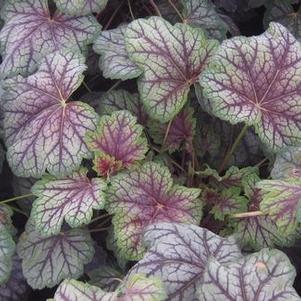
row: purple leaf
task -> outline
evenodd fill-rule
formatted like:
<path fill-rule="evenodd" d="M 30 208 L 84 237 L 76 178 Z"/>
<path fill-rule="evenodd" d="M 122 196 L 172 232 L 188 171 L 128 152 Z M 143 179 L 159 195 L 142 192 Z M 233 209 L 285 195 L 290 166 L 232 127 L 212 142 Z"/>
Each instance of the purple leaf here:
<path fill-rule="evenodd" d="M 64 13 L 65 13 L 72 16 L 80 16 L 90 14 L 94 12 L 94 13 L 98 13 L 104 9 L 108 1 L 109 0 L 55 0 L 56 5 L 58 9 Z"/>
<path fill-rule="evenodd" d="M 193 28 L 186 24 L 177 24 L 173 26 L 162 18 L 158 17 L 151 17 L 148 19 L 138 19 L 129 24 L 125 34 L 126 47 L 131 60 L 139 66 L 144 72 L 138 83 L 139 92 L 147 112 L 154 118 L 163 122 L 171 120 L 182 108 L 186 102 L 190 86 L 194 84 L 200 74 L 206 66 L 209 59 L 217 46 L 217 41 L 213 40 L 207 40 L 203 31 L 197 28 Z"/>
<path fill-rule="evenodd" d="M 277 23 L 271 23 L 267 31 L 258 37 L 237 37 L 225 41 L 216 53 L 209 66 L 200 78 L 200 82 L 204 89 L 205 96 L 209 98 L 213 112 L 216 116 L 233 124 L 244 122 L 249 125 L 253 125 L 261 140 L 273 150 L 277 151 L 285 146 L 290 145 L 301 144 L 301 80 L 297 72 L 301 67 L 301 45 L 288 31 L 285 27 Z"/>
<path fill-rule="evenodd" d="M 113 219 L 114 231 L 117 243 L 125 257 L 130 260 L 135 260 L 141 258 L 145 250 L 141 242 L 141 234 L 148 225 L 163 221 L 170 222 L 179 222 L 193 224 L 199 224 L 202 214 L 202 204 L 198 197 L 200 193 L 200 189 L 174 185 L 170 172 L 167 168 L 153 162 L 149 162 L 144 164 L 139 170 L 116 175 L 112 180 L 108 191 L 107 204 L 107 210 L 114 215 Z"/>
<path fill-rule="evenodd" d="M 260 252 L 252 254 L 230 264 L 224 264 L 214 257 L 210 258 L 209 262 L 204 273 L 203 282 L 200 287 L 199 296 L 199 301 L 248 301 L 252 300 L 263 301 L 282 301 L 286 300 L 295 301 L 299 301 L 300 298 L 293 287 L 293 283 L 296 275 L 294 268 L 285 254 L 278 250 L 262 249 Z"/>
<path fill-rule="evenodd" d="M 191 225 L 171 223 L 161 223 L 148 227 L 144 235 L 144 243 L 148 246 L 148 250 L 143 259 L 138 262 L 130 271 L 129 275 L 140 273 L 146 274 L 147 277 L 151 276 L 160 277 L 167 291 L 167 296 L 166 301 L 181 301 L 179 300 L 192 301 L 197 300 L 197 290 L 201 283 L 208 260 L 213 257 L 221 263 L 226 264 L 230 262 L 239 260 L 242 256 L 238 247 L 232 238 L 223 238 L 213 233 L 206 229 Z"/>
<path fill-rule="evenodd" d="M 101 27 L 93 16 L 77 17 L 66 16 L 56 11 L 52 16 L 48 6 L 48 0 L 11 0 L 6 2 L 0 16 L 4 19 L 5 24 L 0 33 L 1 51 L 3 60 L 0 69 L 1 77 L 10 77 L 17 74 L 27 75 L 31 73 L 35 70 L 37 65 L 44 56 L 58 50 L 65 48 L 70 48 L 76 51 L 83 51 L 88 44 L 92 43 L 94 39 L 100 32 Z"/>
<path fill-rule="evenodd" d="M 35 231 L 32 224 L 27 224 L 26 232 L 23 233 L 20 238 L 17 247 L 17 251 L 19 256 L 22 260 L 23 273 L 29 285 L 34 289 L 41 289 L 47 287 L 52 287 L 58 284 L 62 280 L 66 278 L 77 278 L 82 275 L 84 264 L 86 264 L 92 260 L 94 253 L 93 242 L 88 232 L 81 229 L 73 229 L 47 238 L 41 237 L 37 231 Z"/>
<path fill-rule="evenodd" d="M 31 177 L 40 177 L 47 169 L 49 174 L 63 176 L 79 168 L 82 158 L 90 158 L 90 153 L 83 139 L 88 130 L 95 130 L 98 117 L 94 110 L 88 105 L 81 102 L 68 101 L 71 95 L 81 83 L 83 79 L 82 73 L 85 69 L 84 58 L 79 54 L 64 51 L 51 54 L 43 59 L 38 71 L 27 78 L 19 77 L 5 81 L 9 91 L 6 96 L 4 125 L 6 134 L 7 154 L 8 161 L 13 171 L 18 176 Z"/>
<path fill-rule="evenodd" d="M 114 174 L 119 170 L 123 168 L 128 168 L 138 161 L 144 159 L 146 153 L 148 149 L 146 139 L 143 134 L 143 126 L 136 124 L 136 118 L 127 111 L 115 111 L 110 116 L 106 115 L 101 117 L 96 131 L 89 132 L 86 140 L 90 150 L 95 153 L 94 168 L 99 175 L 106 176 Z"/>
<path fill-rule="evenodd" d="M 93 213 L 92 209 L 103 209 L 105 200 L 104 192 L 106 185 L 104 181 L 99 178 L 89 179 L 86 174 L 88 170 L 82 169 L 79 171 L 74 173 L 68 177 L 64 178 L 56 178 L 52 176 L 46 175 L 32 187 L 32 193 L 38 197 L 34 202 L 31 213 L 31 217 L 35 224 L 35 228 L 44 236 L 48 236 L 59 233 L 64 220 L 68 223 L 70 227 L 75 228 L 89 223 L 92 217 Z"/>

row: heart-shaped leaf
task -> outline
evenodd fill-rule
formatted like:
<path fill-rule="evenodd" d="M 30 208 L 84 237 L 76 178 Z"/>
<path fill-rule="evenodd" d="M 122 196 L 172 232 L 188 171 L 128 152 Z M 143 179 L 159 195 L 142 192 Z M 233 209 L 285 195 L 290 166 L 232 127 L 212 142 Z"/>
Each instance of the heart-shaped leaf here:
<path fill-rule="evenodd" d="M 148 277 L 151 276 L 160 277 L 167 291 L 167 300 L 173 301 L 178 300 L 192 301 L 197 300 L 197 290 L 202 282 L 203 274 L 209 259 L 213 257 L 225 264 L 229 262 L 236 261 L 242 257 L 240 251 L 233 238 L 223 238 L 206 229 L 194 225 L 190 225 L 171 223 L 160 223 L 148 227 L 145 232 L 144 237 L 144 242 L 149 248 L 143 259 L 138 262 L 130 271 L 129 275 L 140 273 L 144 274 Z"/>
<path fill-rule="evenodd" d="M 44 56 L 60 49 L 69 48 L 79 51 L 84 50 L 88 44 L 92 43 L 94 39 L 100 32 L 101 27 L 93 16 L 75 17 L 66 16 L 57 12 L 52 15 L 48 7 L 48 0 L 11 0 L 6 2 L 0 16 L 4 19 L 5 24 L 0 33 L 1 53 L 3 60 L 0 69 L 1 77 L 10 77 L 17 74 L 27 75 L 35 70 L 37 65 Z"/>
<path fill-rule="evenodd" d="M 193 28 L 186 24 L 177 24 L 173 26 L 162 18 L 158 17 L 152 17 L 146 20 L 142 19 L 136 20 L 129 24 L 125 34 L 126 46 L 130 59 L 140 67 L 144 72 L 138 83 L 140 95 L 148 113 L 154 118 L 164 122 L 166 122 L 173 118 L 182 108 L 186 102 L 190 86 L 196 82 L 198 77 L 206 66 L 209 59 L 217 46 L 217 41 L 213 40 L 207 40 L 203 31 L 197 28 Z"/>
<path fill-rule="evenodd" d="M 144 164 L 139 170 L 116 175 L 112 180 L 108 192 L 108 199 L 107 208 L 110 213 L 114 215 L 113 220 L 115 237 L 117 238 L 117 244 L 121 249 L 127 259 L 135 260 L 141 258 L 145 250 L 141 242 L 141 235 L 143 231 L 148 225 L 163 221 L 174 222 L 180 222 L 194 224 L 199 224 L 202 214 L 202 204 L 198 197 L 200 193 L 200 189 L 174 185 L 170 172 L 167 168 L 153 162 L 149 162 Z"/>
<path fill-rule="evenodd" d="M 285 181 L 279 180 L 264 180 L 259 182 L 256 186 L 261 190 L 262 194 L 262 200 L 260 204 L 260 208 L 264 213 L 269 215 L 276 224 L 281 232 L 286 235 L 290 234 L 296 230 L 297 223 L 300 219 L 301 191 L 301 180 L 296 178 L 290 178 Z"/>
<path fill-rule="evenodd" d="M 203 281 L 200 286 L 199 301 L 248 301 L 252 300 L 265 301 L 281 301 L 285 300 L 296 301 L 300 301 L 301 299 L 298 295 L 293 287 L 293 283 L 296 275 L 294 268 L 285 254 L 278 250 L 262 249 L 260 252 L 252 254 L 230 264 L 223 264 L 215 257 L 210 258 L 203 277 Z"/>
<path fill-rule="evenodd" d="M 103 31 L 97 39 L 95 40 L 93 48 L 95 52 L 101 55 L 99 62 L 99 66 L 103 73 L 103 77 L 114 79 L 120 79 L 125 80 L 135 78 L 139 76 L 143 71 L 134 63 L 129 59 L 128 54 L 126 50 L 125 43 L 125 39 L 124 35 L 128 25 L 123 25 L 111 30 Z"/>
<path fill-rule="evenodd" d="M 38 197 L 34 202 L 31 213 L 31 217 L 35 224 L 36 229 L 44 236 L 47 236 L 59 233 L 64 219 L 73 228 L 89 223 L 93 214 L 92 209 L 103 209 L 105 200 L 104 193 L 107 184 L 100 178 L 89 179 L 86 174 L 87 172 L 84 168 L 79 171 L 74 173 L 68 177 L 64 178 L 54 178 L 56 177 L 46 175 L 43 179 L 35 183 L 35 184 L 32 188 L 32 193 Z"/>
<path fill-rule="evenodd" d="M 13 258 L 13 260 L 12 271 L 9 280 L 4 284 L 0 285 L 0 301 L 15 301 L 26 300 L 27 294 L 29 288 L 23 275 L 22 270 L 21 261 L 16 254 Z"/>
<path fill-rule="evenodd" d="M 143 275 L 136 274 L 128 278 L 126 282 L 117 289 L 116 292 L 106 292 L 97 287 L 74 280 L 65 280 L 58 288 L 54 297 L 54 301 L 75 301 L 79 300 L 84 301 L 165 301 L 166 295 L 162 283 L 158 278 L 147 278 Z"/>
<path fill-rule="evenodd" d="M 69 15 L 76 16 L 80 16 L 90 14 L 94 12 L 97 13 L 103 10 L 107 4 L 108 0 L 55 0 L 56 5 L 59 10 Z"/>
<path fill-rule="evenodd" d="M 69 231 L 63 232 L 57 235 L 46 238 L 41 236 L 30 223 L 18 241 L 17 250 L 19 256 L 22 260 L 23 273 L 29 285 L 34 289 L 41 289 L 47 287 L 52 287 L 58 284 L 62 279 L 69 278 L 76 278 L 82 275 L 83 271 L 83 266 L 92 260 L 94 253 L 93 242 L 88 232 L 80 229 L 73 229 Z"/>
<path fill-rule="evenodd" d="M 123 168 L 128 168 L 137 161 L 144 159 L 146 153 L 148 149 L 146 139 L 143 134 L 143 127 L 136 123 L 136 118 L 127 111 L 115 111 L 110 116 L 106 115 L 102 116 L 96 130 L 88 133 L 86 141 L 91 151 L 95 152 L 94 168 L 99 175 L 106 176 L 116 173 L 119 170 Z"/>
<path fill-rule="evenodd" d="M 83 157 L 90 157 L 90 153 L 83 139 L 88 130 L 95 130 L 98 117 L 94 110 L 88 105 L 81 102 L 68 102 L 70 96 L 82 82 L 83 78 L 82 74 L 85 69 L 84 59 L 81 55 L 70 52 L 61 51 L 49 55 L 42 60 L 38 72 L 26 78 L 18 77 L 6 81 L 8 92 L 5 97 L 6 101 L 3 106 L 5 114 L 4 126 L 6 134 L 7 154 L 8 161 L 14 173 L 19 176 L 30 177 L 40 177 L 47 169 L 50 174 L 62 176 L 78 169 Z"/>
<path fill-rule="evenodd" d="M 301 144 L 301 79 L 298 74 L 301 67 L 301 45 L 289 32 L 286 28 L 277 23 L 271 23 L 267 31 L 258 37 L 239 37 L 226 40 L 218 50 L 204 73 L 200 76 L 200 82 L 204 89 L 205 96 L 209 98 L 212 106 L 212 112 L 218 117 L 234 124 L 241 122 L 254 126 L 257 133 L 262 141 L 275 151 L 287 145 Z"/>

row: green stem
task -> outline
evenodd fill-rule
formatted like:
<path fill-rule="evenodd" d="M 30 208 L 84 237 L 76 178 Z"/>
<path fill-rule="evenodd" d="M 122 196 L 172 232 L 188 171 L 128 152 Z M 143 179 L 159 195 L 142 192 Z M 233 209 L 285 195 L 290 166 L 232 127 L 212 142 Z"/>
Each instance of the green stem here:
<path fill-rule="evenodd" d="M 122 81 L 120 80 L 119 80 L 111 86 L 106 92 L 107 93 L 111 92 L 113 90 L 120 85 Z"/>
<path fill-rule="evenodd" d="M 155 11 L 158 16 L 162 17 L 162 15 L 158 7 L 154 1 L 155 0 L 150 0 L 150 3 L 153 7 Z"/>
<path fill-rule="evenodd" d="M 81 82 L 83 83 L 83 85 L 90 94 L 92 91 L 89 87 L 85 81 Z"/>
<path fill-rule="evenodd" d="M 21 214 L 27 217 L 28 219 L 28 214 L 23 211 L 20 209 L 16 207 L 9 205 L 8 205 L 12 210 Z"/>
<path fill-rule="evenodd" d="M 122 6 L 125 0 L 121 1 L 119 5 L 115 10 L 111 16 L 109 20 L 105 26 L 104 26 L 103 30 L 107 30 L 111 24 L 113 20 Z"/>
<path fill-rule="evenodd" d="M 99 216 L 98 216 L 91 220 L 89 224 L 91 224 L 95 222 L 105 218 L 111 215 L 107 213 L 104 214 L 103 214 Z"/>
<path fill-rule="evenodd" d="M 173 0 L 168 0 L 169 3 L 175 11 L 183 23 L 185 23 L 185 20 L 180 12 L 172 1 Z"/>
<path fill-rule="evenodd" d="M 15 197 L 0 201 L 0 205 L 3 204 L 4 204 L 18 200 L 23 199 L 25 198 L 35 196 L 32 194 L 27 194 L 23 195 Z"/>
<path fill-rule="evenodd" d="M 164 137 L 161 148 L 160 153 L 164 152 L 165 150 L 164 148 L 167 141 L 167 140 L 170 130 L 173 120 L 174 119 L 171 119 L 168 124 L 166 129 Z"/>
<path fill-rule="evenodd" d="M 91 233 L 100 232 L 109 230 L 111 228 L 109 227 L 105 227 L 107 228 L 103 228 L 91 229 L 88 231 Z"/>
<path fill-rule="evenodd" d="M 128 6 L 129 10 L 132 20 L 135 20 L 135 17 L 132 10 L 131 3 L 130 1 L 132 0 L 128 0 L 127 3 L 128 1 Z"/>
<path fill-rule="evenodd" d="M 231 158 L 234 152 L 239 145 L 242 139 L 246 133 L 249 127 L 249 125 L 245 124 L 241 131 L 235 140 L 230 150 L 226 155 L 222 163 L 220 168 L 219 169 L 219 173 L 223 171 L 225 167 Z"/>

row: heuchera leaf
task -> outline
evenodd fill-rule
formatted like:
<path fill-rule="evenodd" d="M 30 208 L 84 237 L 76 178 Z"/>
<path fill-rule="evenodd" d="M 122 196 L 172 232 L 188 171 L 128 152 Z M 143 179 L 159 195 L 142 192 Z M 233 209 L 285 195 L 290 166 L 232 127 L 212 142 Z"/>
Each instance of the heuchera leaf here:
<path fill-rule="evenodd" d="M 278 22 L 285 26 L 299 41 L 301 37 L 301 27 L 300 23 L 301 19 L 300 10 L 295 11 L 292 5 L 293 1 L 285 0 L 275 0 L 267 2 L 267 9 L 266 9 L 263 22 L 266 28 L 271 21 Z"/>
<path fill-rule="evenodd" d="M 94 12 L 97 13 L 103 10 L 107 4 L 108 0 L 55 0 L 56 5 L 58 9 L 62 12 L 72 16 L 80 16 L 90 14 Z"/>
<path fill-rule="evenodd" d="M 277 23 L 271 23 L 267 31 L 258 37 L 241 37 L 233 38 L 223 42 L 206 70 L 200 77 L 200 82 L 204 89 L 204 94 L 211 102 L 213 113 L 218 117 L 234 124 L 244 122 L 255 127 L 257 133 L 262 141 L 275 151 L 287 145 L 293 145 L 301 142 L 301 80 L 297 74 L 301 67 L 301 45 L 288 31 L 285 27 Z"/>
<path fill-rule="evenodd" d="M 130 260 L 140 259 L 145 250 L 141 242 L 141 234 L 148 225 L 160 222 L 178 222 L 194 224 L 199 224 L 202 214 L 202 204 L 198 197 L 200 193 L 200 189 L 174 185 L 169 170 L 161 165 L 153 162 L 147 162 L 139 170 L 116 175 L 112 180 L 108 191 L 107 204 L 107 210 L 114 215 L 113 219 L 114 231 L 118 246 L 120 247 L 125 257 Z"/>
<path fill-rule="evenodd" d="M 6 134 L 7 154 L 8 161 L 13 171 L 18 176 L 31 177 L 40 177 L 46 170 L 53 175 L 63 176 L 78 168 L 83 158 L 90 157 L 90 153 L 83 139 L 88 130 L 95 130 L 98 116 L 90 106 L 81 102 L 68 102 L 70 96 L 82 82 L 83 78 L 82 73 L 85 69 L 84 58 L 79 54 L 64 51 L 51 54 L 43 59 L 38 72 L 26 78 L 18 77 L 6 81 L 9 91 L 6 96 L 4 125 Z"/>
<path fill-rule="evenodd" d="M 136 118 L 127 111 L 118 111 L 114 112 L 110 115 L 105 115 L 101 117 L 96 131 L 89 132 L 86 139 L 89 149 L 95 153 L 94 168 L 99 175 L 106 176 L 116 173 L 119 170 L 123 168 L 128 168 L 134 164 L 136 161 L 143 160 L 148 149 L 147 145 L 147 141 L 143 133 L 143 127 L 136 123 Z"/>
<path fill-rule="evenodd" d="M 31 213 L 31 217 L 35 224 L 36 229 L 44 236 L 47 236 L 59 233 L 64 220 L 68 223 L 70 227 L 74 228 L 90 222 L 93 213 L 92 209 L 103 209 L 105 200 L 104 191 L 106 187 L 106 184 L 103 179 L 97 178 L 89 179 L 86 174 L 88 170 L 82 169 L 65 178 L 57 178 L 47 175 L 41 180 L 35 183 L 35 184 L 32 188 L 32 193 L 38 197 L 34 202 Z"/>
<path fill-rule="evenodd" d="M 136 274 L 128 278 L 125 284 L 120 286 L 115 292 L 106 292 L 97 287 L 74 280 L 65 280 L 58 288 L 54 297 L 54 301 L 75 301 L 79 300 L 84 301 L 165 301 L 166 295 L 163 286 L 159 278 L 147 278 L 143 275 Z"/>
<path fill-rule="evenodd" d="M 285 149 L 281 152 L 277 154 L 276 159 L 274 163 L 273 169 L 271 171 L 271 175 L 273 179 L 280 179 L 296 177 L 296 178 L 300 178 L 301 174 L 301 147 L 290 147 Z"/>
<path fill-rule="evenodd" d="M 5 24 L 0 33 L 1 53 L 3 60 L 0 69 L 1 77 L 10 77 L 17 74 L 27 75 L 35 70 L 38 62 L 46 55 L 60 49 L 66 48 L 70 48 L 78 51 L 85 50 L 86 45 L 90 44 L 99 33 L 101 28 L 94 16 L 74 17 L 66 16 L 61 13 L 57 12 L 52 16 L 48 7 L 48 0 L 8 0 L 1 13 L 1 18 L 4 18 Z"/>
<path fill-rule="evenodd" d="M 147 277 L 151 276 L 160 277 L 167 290 L 167 300 L 174 301 L 179 300 L 192 301 L 197 300 L 197 290 L 202 281 L 204 271 L 209 258 L 213 257 L 225 264 L 229 262 L 236 261 L 242 257 L 240 250 L 232 238 L 223 238 L 213 233 L 208 230 L 194 225 L 190 225 L 171 223 L 160 223 L 148 227 L 144 235 L 144 242 L 149 248 L 143 259 L 138 262 L 130 271 L 129 275 L 140 273 L 146 274 Z"/>
<path fill-rule="evenodd" d="M 4 284 L 9 278 L 11 273 L 12 267 L 12 258 L 15 252 L 15 243 L 12 237 L 13 228 L 11 218 L 13 214 L 12 210 L 8 207 L 3 204 L 0 208 L 0 285 Z"/>
<path fill-rule="evenodd" d="M 99 101 L 100 104 L 98 112 L 102 115 L 106 114 L 109 115 L 115 111 L 122 110 L 126 110 L 132 113 L 132 115 L 136 116 L 138 123 L 143 124 L 141 125 L 146 125 L 148 120 L 148 116 L 146 112 L 140 99 L 139 94 L 132 94 L 124 90 L 113 90 L 109 92 L 102 95 Z"/>
<path fill-rule="evenodd" d="M 13 259 L 12 271 L 9 280 L 4 284 L 0 285 L 0 301 L 14 301 L 27 300 L 26 297 L 26 291 L 27 293 L 29 287 L 28 286 L 22 272 L 21 260 L 15 255 Z"/>
<path fill-rule="evenodd" d="M 292 285 L 295 279 L 296 273 L 294 268 L 285 254 L 278 250 L 262 249 L 260 252 L 252 254 L 230 264 L 223 264 L 216 257 L 211 257 L 204 273 L 203 281 L 200 287 L 199 298 L 200 301 L 247 301 L 253 300 L 264 301 L 281 301 L 285 300 L 296 301 L 300 301 L 301 299 L 296 292 Z"/>
<path fill-rule="evenodd" d="M 47 287 L 52 287 L 58 284 L 62 279 L 69 278 L 76 278 L 82 275 L 83 271 L 83 266 L 92 260 L 94 253 L 93 242 L 88 232 L 80 229 L 73 229 L 47 238 L 43 237 L 29 224 L 25 232 L 21 235 L 17 247 L 18 256 L 22 259 L 22 265 L 23 273 L 29 285 L 34 289 L 41 289 Z"/>
<path fill-rule="evenodd" d="M 186 24 L 177 24 L 173 26 L 162 18 L 158 17 L 151 17 L 148 19 L 138 19 L 129 24 L 125 34 L 126 47 L 131 60 L 137 64 L 144 72 L 138 83 L 139 92 L 147 111 L 152 117 L 161 121 L 166 122 L 173 118 L 182 108 L 186 102 L 190 86 L 196 82 L 199 75 L 207 65 L 208 60 L 212 55 L 217 45 L 217 41 L 213 40 L 207 40 L 203 31 L 197 28 L 193 28 Z"/>
<path fill-rule="evenodd" d="M 269 215 L 276 224 L 281 232 L 287 235 L 295 231 L 297 223 L 300 219 L 299 212 L 301 197 L 301 183 L 300 179 L 294 178 L 290 178 L 285 181 L 279 180 L 263 180 L 259 182 L 256 186 L 261 190 L 262 194 L 262 200 L 260 204 L 260 210 Z"/>
<path fill-rule="evenodd" d="M 105 78 L 118 79 L 126 80 L 138 77 L 143 71 L 134 63 L 129 59 L 128 54 L 126 50 L 125 43 L 125 39 L 124 35 L 128 25 L 122 25 L 117 28 L 111 30 L 103 31 L 97 39 L 95 40 L 93 48 L 95 52 L 101 55 L 99 62 L 99 66 L 102 71 Z"/>
<path fill-rule="evenodd" d="M 196 119 L 193 116 L 194 111 L 191 107 L 186 107 L 173 119 L 169 127 L 168 135 L 165 142 L 164 147 L 171 153 L 177 150 L 183 149 L 192 154 L 193 148 L 193 139 L 195 132 Z M 150 129 L 150 133 L 155 143 L 162 145 L 167 130 L 168 124 L 163 124 L 156 122 L 150 121 L 149 124 Z"/>

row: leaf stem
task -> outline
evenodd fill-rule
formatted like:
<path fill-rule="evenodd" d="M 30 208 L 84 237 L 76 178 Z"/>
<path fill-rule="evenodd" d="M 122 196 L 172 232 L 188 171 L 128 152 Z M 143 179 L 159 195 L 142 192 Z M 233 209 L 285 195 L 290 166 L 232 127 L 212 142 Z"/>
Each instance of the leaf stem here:
<path fill-rule="evenodd" d="M 8 205 L 12 210 L 21 214 L 27 217 L 28 219 L 28 214 L 23 211 L 20 209 L 16 207 L 9 205 Z"/>
<path fill-rule="evenodd" d="M 225 167 L 231 158 L 231 157 L 239 145 L 242 139 L 246 133 L 249 127 L 249 125 L 247 124 L 245 124 L 239 134 L 236 138 L 230 150 L 226 155 L 219 169 L 219 173 L 223 171 Z"/>
<path fill-rule="evenodd" d="M 23 199 L 25 198 L 34 196 L 34 195 L 30 193 L 31 194 L 27 194 L 15 197 L 0 201 L 0 205 L 3 204 L 4 204 L 18 200 Z"/>
<path fill-rule="evenodd" d="M 92 91 L 89 87 L 85 81 L 81 82 L 83 83 L 83 85 L 90 94 Z"/>
<path fill-rule="evenodd" d="M 90 229 L 89 232 L 92 233 L 106 231 L 110 229 L 110 227 L 105 227 L 107 228 L 102 228 Z"/>
<path fill-rule="evenodd" d="M 131 3 L 130 1 L 132 0 L 127 0 L 128 4 L 129 11 L 131 15 L 132 20 L 135 20 L 135 17 L 132 10 Z"/>
<path fill-rule="evenodd" d="M 162 15 L 158 7 L 154 1 L 155 0 L 150 0 L 150 3 L 153 7 L 155 11 L 158 16 L 162 17 Z"/>
<path fill-rule="evenodd" d="M 106 92 L 107 93 L 111 92 L 113 90 L 117 87 L 119 86 L 122 81 L 123 80 L 119 80 L 111 86 Z"/>
<path fill-rule="evenodd" d="M 104 26 L 103 30 L 107 30 L 113 20 L 118 12 L 122 6 L 125 0 L 124 0 L 122 1 L 121 1 L 120 5 L 117 7 L 113 13 L 105 26 Z"/>
<path fill-rule="evenodd" d="M 166 129 L 164 137 L 161 148 L 160 152 L 163 152 L 164 151 L 164 147 L 167 141 L 168 135 L 170 131 L 171 126 L 173 121 L 173 119 L 171 119 L 168 124 Z"/>
<path fill-rule="evenodd" d="M 267 215 L 261 211 L 249 211 L 251 212 L 246 212 L 234 214 L 233 213 L 232 217 L 237 218 L 253 217 Z"/>
<path fill-rule="evenodd" d="M 172 1 L 173 0 L 168 0 L 169 3 L 175 11 L 183 23 L 185 23 L 185 19 L 184 18 L 176 6 Z"/>
<path fill-rule="evenodd" d="M 107 217 L 111 215 L 107 213 L 106 213 L 104 214 L 103 214 L 99 216 L 98 216 L 91 220 L 89 224 L 91 224 L 102 219 Z"/>

